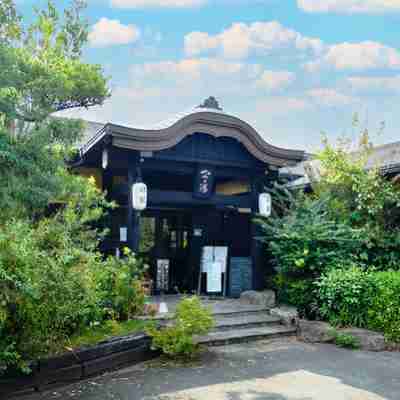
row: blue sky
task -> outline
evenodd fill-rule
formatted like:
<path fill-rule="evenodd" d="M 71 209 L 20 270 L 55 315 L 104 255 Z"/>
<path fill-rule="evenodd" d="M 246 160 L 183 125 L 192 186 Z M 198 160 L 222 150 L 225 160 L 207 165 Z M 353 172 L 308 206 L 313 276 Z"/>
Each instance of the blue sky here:
<path fill-rule="evenodd" d="M 386 129 L 374 141 L 381 143 L 400 140 L 400 33 L 400 0 L 89 0 L 86 14 L 90 23 L 90 40 L 85 52 L 86 61 L 102 64 L 110 80 L 113 96 L 103 107 L 85 111 L 76 110 L 68 114 L 102 122 L 110 121 L 133 126 L 155 123 L 175 113 L 197 105 L 210 95 L 217 97 L 225 111 L 242 118 L 255 127 L 266 140 L 276 145 L 313 150 L 320 145 L 322 130 L 333 140 L 344 133 L 355 137 L 356 133 L 352 126 L 352 115 L 358 113 L 361 126 L 375 134 L 384 120 Z M 33 1 L 19 0 L 18 5 L 21 12 L 30 19 Z M 61 8 L 67 2 L 57 1 Z"/>

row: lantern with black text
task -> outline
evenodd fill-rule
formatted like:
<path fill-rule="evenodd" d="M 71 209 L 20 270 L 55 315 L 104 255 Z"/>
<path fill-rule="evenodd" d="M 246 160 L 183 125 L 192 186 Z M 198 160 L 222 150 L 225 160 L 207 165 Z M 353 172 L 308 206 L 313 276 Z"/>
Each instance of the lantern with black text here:
<path fill-rule="evenodd" d="M 147 188 L 146 184 L 139 182 L 141 183 L 136 183 L 132 185 L 132 205 L 134 209 L 138 211 L 142 211 L 146 209 L 147 205 Z"/>
<path fill-rule="evenodd" d="M 271 195 L 268 193 L 263 193 L 259 195 L 259 214 L 263 216 L 268 217 L 271 215 L 272 207 L 272 202 Z"/>
<path fill-rule="evenodd" d="M 109 159 L 108 155 L 108 151 L 107 149 L 103 149 L 102 156 L 102 167 L 104 170 L 107 169 L 108 163 L 108 159 Z"/>

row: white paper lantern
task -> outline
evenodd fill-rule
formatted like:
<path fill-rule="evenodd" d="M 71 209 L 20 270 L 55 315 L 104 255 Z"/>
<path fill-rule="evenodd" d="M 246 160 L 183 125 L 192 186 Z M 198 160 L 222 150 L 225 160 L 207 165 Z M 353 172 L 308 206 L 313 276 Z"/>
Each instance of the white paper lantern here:
<path fill-rule="evenodd" d="M 146 184 L 142 183 L 134 183 L 132 187 L 132 205 L 134 209 L 138 211 L 142 211 L 146 209 L 147 205 L 147 188 Z"/>
<path fill-rule="evenodd" d="M 268 217 L 271 215 L 272 207 L 272 199 L 270 194 L 268 193 L 263 193 L 259 195 L 259 213 L 263 216 Z"/>
<path fill-rule="evenodd" d="M 102 156 L 102 167 L 104 170 L 107 169 L 108 163 L 108 151 L 107 149 L 103 149 Z"/>

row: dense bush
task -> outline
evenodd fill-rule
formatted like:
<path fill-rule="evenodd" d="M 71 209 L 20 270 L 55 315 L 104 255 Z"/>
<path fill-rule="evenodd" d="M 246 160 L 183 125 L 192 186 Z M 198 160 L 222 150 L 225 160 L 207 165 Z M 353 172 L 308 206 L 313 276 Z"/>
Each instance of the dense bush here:
<path fill-rule="evenodd" d="M 349 269 L 341 269 L 333 270 L 322 276 L 318 283 L 318 300 L 320 307 L 319 311 L 322 317 L 337 325 L 346 326 L 350 325 L 362 328 L 366 328 L 383 332 L 388 340 L 400 342 L 400 272 L 394 271 L 379 272 L 375 271 L 368 271 L 352 265 Z"/>
<path fill-rule="evenodd" d="M 136 315 L 142 314 L 145 302 L 145 295 L 141 284 L 141 280 L 144 271 L 144 267 L 141 261 L 134 257 L 126 249 L 126 259 L 118 259 L 114 257 L 109 257 L 96 272 L 96 278 L 97 288 L 99 295 L 99 303 L 101 308 L 106 315 L 119 320 L 126 320 Z"/>
<path fill-rule="evenodd" d="M 99 323 L 106 318 L 125 319 L 140 311 L 144 301 L 143 293 L 140 287 L 139 281 L 142 268 L 141 264 L 131 256 L 124 260 L 108 259 L 103 261 L 102 256 L 90 248 L 93 243 L 88 248 L 85 240 L 95 233 L 81 226 L 81 232 L 75 232 L 77 220 L 81 215 L 67 208 L 54 217 L 42 219 L 36 224 L 19 220 L 11 220 L 1 225 L 0 234 L 0 370 L 23 366 L 23 360 L 55 352 L 61 351 L 71 335 L 94 323 Z"/>
<path fill-rule="evenodd" d="M 273 282 L 280 300 L 297 306 L 301 315 L 310 318 L 322 318 L 341 325 L 371 326 L 384 331 L 387 337 L 396 337 L 397 315 L 393 304 L 398 304 L 397 300 L 389 300 L 394 291 L 389 283 L 386 294 L 380 281 L 386 277 L 370 271 L 400 270 L 400 187 L 382 175 L 378 165 L 366 165 L 373 149 L 368 137 L 368 132 L 363 131 L 357 152 L 350 152 L 345 141 L 333 146 L 324 140 L 324 149 L 317 154 L 310 180 L 312 194 L 295 193 L 281 187 L 269 189 L 273 197 L 274 212 L 271 218 L 258 220 L 265 233 L 263 239 L 268 244 L 268 255 L 272 254 L 277 275 L 268 281 Z M 385 312 L 386 308 L 393 313 Z"/>
<path fill-rule="evenodd" d="M 387 339 L 400 342 L 400 272 L 396 271 L 389 271 L 385 272 L 379 272 L 374 274 L 374 282 L 376 290 L 376 294 L 372 298 L 371 306 L 368 311 L 368 326 L 372 329 L 384 332 Z"/>
<path fill-rule="evenodd" d="M 289 277 L 282 273 L 278 273 L 274 277 L 272 281 L 271 287 L 276 290 L 278 303 L 281 303 L 296 306 L 300 317 L 305 318 L 314 319 L 318 313 L 318 307 L 316 303 L 316 289 L 313 278 L 303 279 Z"/>
<path fill-rule="evenodd" d="M 210 311 L 202 305 L 199 298 L 195 296 L 183 299 L 178 305 L 173 320 L 173 325 L 159 330 L 153 327 L 149 328 L 147 331 L 153 339 L 152 345 L 154 349 L 161 349 L 163 353 L 169 356 L 175 356 L 192 357 L 197 351 L 199 347 L 194 340 L 196 335 L 204 335 L 211 329 L 214 323 L 213 318 Z"/>
<path fill-rule="evenodd" d="M 318 288 L 318 297 L 320 305 L 319 311 L 322 317 L 334 325 L 366 327 L 368 323 L 368 311 L 375 293 L 375 288 L 373 276 L 370 272 L 354 265 L 352 265 L 332 270 L 323 275 L 316 284 Z"/>
<path fill-rule="evenodd" d="M 355 253 L 360 243 L 359 231 L 352 228 L 345 224 L 336 221 L 330 216 L 326 199 L 316 199 L 298 195 L 282 217 L 270 219 L 259 219 L 259 223 L 264 232 L 263 240 L 268 244 L 275 261 L 277 271 L 290 277 L 307 278 L 317 277 L 329 266 L 335 265 L 349 258 L 351 254 Z"/>

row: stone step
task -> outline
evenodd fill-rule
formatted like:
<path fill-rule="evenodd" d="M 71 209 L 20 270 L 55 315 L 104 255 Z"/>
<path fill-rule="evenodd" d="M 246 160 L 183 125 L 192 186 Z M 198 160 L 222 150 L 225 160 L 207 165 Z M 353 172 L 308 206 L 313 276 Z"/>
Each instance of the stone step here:
<path fill-rule="evenodd" d="M 269 310 L 262 306 L 246 305 L 242 305 L 234 307 L 231 308 L 227 307 L 223 309 L 214 311 L 213 314 L 214 318 L 235 317 L 239 317 L 251 315 L 256 314 L 260 314 L 269 315 Z"/>
<path fill-rule="evenodd" d="M 254 328 L 242 329 L 232 329 L 228 331 L 221 331 L 211 332 L 207 335 L 196 338 L 197 343 L 209 346 L 219 346 L 234 343 L 248 342 L 252 341 L 289 336 L 294 336 L 296 333 L 296 328 L 288 327 L 281 325 L 269 326 Z"/>
<path fill-rule="evenodd" d="M 245 329 L 254 327 L 258 327 L 276 325 L 280 325 L 280 318 L 266 314 L 265 312 L 259 312 L 257 313 L 249 313 L 245 315 L 233 316 L 229 316 L 217 317 L 215 320 L 215 325 L 212 331 L 225 331 L 233 329 Z"/>

